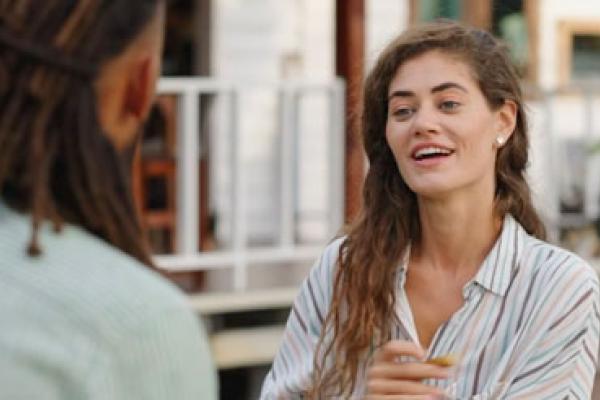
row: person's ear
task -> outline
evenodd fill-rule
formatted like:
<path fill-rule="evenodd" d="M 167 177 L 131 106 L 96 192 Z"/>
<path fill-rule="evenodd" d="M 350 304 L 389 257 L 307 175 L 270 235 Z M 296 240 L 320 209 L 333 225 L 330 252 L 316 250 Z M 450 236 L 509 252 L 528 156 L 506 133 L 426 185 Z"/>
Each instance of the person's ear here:
<path fill-rule="evenodd" d="M 97 113 L 100 125 L 117 150 L 121 151 L 134 141 L 149 113 L 154 100 L 156 81 L 160 72 L 162 44 L 164 29 L 164 15 L 165 5 L 161 3 L 159 12 L 147 29 L 142 33 L 122 52 L 106 62 L 102 66 L 94 83 L 96 93 Z"/>
<path fill-rule="evenodd" d="M 517 105 L 514 101 L 510 100 L 505 100 L 504 104 L 496 111 L 496 117 L 495 132 L 497 136 L 496 140 L 498 141 L 498 138 L 501 138 L 502 144 L 508 141 L 508 140 L 514 131 L 516 125 L 518 109 Z"/>
<path fill-rule="evenodd" d="M 146 119 L 148 115 L 154 99 L 155 89 L 157 74 L 155 62 L 151 56 L 146 56 L 139 59 L 132 65 L 128 81 L 126 85 L 122 112 L 125 119 L 131 119 L 139 127 Z"/>
<path fill-rule="evenodd" d="M 101 124 L 105 132 L 118 150 L 126 148 L 136 136 L 148 115 L 154 99 L 156 79 L 158 75 L 159 61 L 149 53 L 139 53 L 134 56 L 124 56 L 106 65 L 96 83 L 98 98 L 98 111 Z"/>

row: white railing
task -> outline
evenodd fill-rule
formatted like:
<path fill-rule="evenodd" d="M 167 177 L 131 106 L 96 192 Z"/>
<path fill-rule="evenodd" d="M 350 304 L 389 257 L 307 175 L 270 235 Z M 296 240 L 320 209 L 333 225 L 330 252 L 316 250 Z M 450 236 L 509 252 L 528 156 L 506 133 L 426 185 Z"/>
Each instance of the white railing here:
<path fill-rule="evenodd" d="M 156 264 L 167 271 L 183 271 L 229 269 L 233 272 L 233 289 L 241 291 L 247 288 L 247 275 L 251 265 L 280 264 L 311 261 L 318 257 L 324 243 L 302 244 L 295 243 L 294 232 L 297 227 L 295 197 L 298 165 L 297 146 L 301 120 L 299 109 L 300 101 L 308 95 L 318 93 L 327 97 L 329 105 L 326 115 L 330 125 L 327 133 L 327 214 L 327 237 L 332 237 L 343 224 L 345 90 L 343 81 L 318 82 L 234 83 L 205 78 L 161 78 L 158 88 L 159 93 L 174 95 L 178 98 L 177 167 L 176 190 L 177 206 L 176 241 L 177 247 L 174 254 L 156 256 Z M 594 86 L 550 90 L 535 90 L 528 100 L 532 125 L 532 148 L 534 176 L 534 192 L 539 182 L 538 192 L 545 205 L 545 213 L 552 239 L 557 241 L 560 229 L 571 227 L 599 216 L 600 198 L 600 179 L 594 167 L 598 157 L 591 157 L 584 171 L 584 208 L 581 214 L 560 213 L 560 197 L 565 165 L 560 158 L 567 140 L 581 141 L 585 147 L 600 140 L 600 113 L 594 114 L 593 109 L 600 109 L 600 87 Z M 276 115 L 266 116 L 279 119 L 279 150 L 281 160 L 278 189 L 279 207 L 272 213 L 278 218 L 277 243 L 259 247 L 249 245 L 248 209 L 249 195 L 242 189 L 249 179 L 242 160 L 242 146 L 240 121 L 240 98 L 243 94 L 258 89 L 267 89 L 279 94 Z M 201 101 L 208 95 L 220 97 L 228 120 L 221 125 L 229 139 L 231 159 L 231 243 L 225 250 L 199 252 L 199 210 L 200 204 L 198 160 L 202 151 L 199 138 L 202 116 L 200 112 Z"/>
<path fill-rule="evenodd" d="M 161 78 L 158 85 L 159 94 L 176 95 L 178 100 L 176 197 L 177 214 L 176 229 L 177 244 L 175 254 L 154 256 L 157 266 L 167 271 L 184 271 L 218 269 L 233 269 L 233 288 L 238 291 L 246 290 L 248 269 L 251 264 L 279 264 L 316 259 L 321 251 L 324 243 L 301 245 L 295 243 L 294 232 L 296 227 L 294 189 L 296 164 L 295 145 L 299 129 L 299 100 L 310 93 L 320 93 L 328 98 L 329 106 L 327 114 L 329 125 L 327 136 L 327 194 L 328 203 L 326 217 L 328 236 L 332 236 L 342 227 L 344 214 L 344 123 L 345 119 L 344 98 L 345 88 L 342 80 L 327 82 L 234 83 L 219 81 L 208 78 Z M 278 242 L 272 245 L 251 248 L 248 244 L 247 208 L 248 200 L 245 188 L 247 178 L 242 161 L 242 144 L 239 120 L 240 94 L 258 88 L 272 90 L 279 94 L 279 106 L 281 167 L 279 193 L 273 193 L 280 198 Z M 229 249 L 199 252 L 199 210 L 200 204 L 198 163 L 201 152 L 199 134 L 201 125 L 200 104 L 202 96 L 213 95 L 226 99 L 223 103 L 227 110 L 228 122 L 222 126 L 227 126 L 231 153 L 232 233 L 232 243 Z"/>

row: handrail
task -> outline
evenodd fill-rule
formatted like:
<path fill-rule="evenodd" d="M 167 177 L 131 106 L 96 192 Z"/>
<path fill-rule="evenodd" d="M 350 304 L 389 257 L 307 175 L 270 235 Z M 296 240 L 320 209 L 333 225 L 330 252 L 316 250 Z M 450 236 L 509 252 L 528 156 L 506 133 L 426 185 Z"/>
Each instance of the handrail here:
<path fill-rule="evenodd" d="M 325 215 L 329 238 L 342 227 L 343 219 L 345 113 L 344 108 L 344 82 L 338 78 L 330 81 L 233 82 L 201 77 L 169 77 L 160 79 L 157 86 L 158 94 L 177 95 L 178 111 L 176 162 L 176 212 L 176 228 L 177 246 L 175 254 L 154 256 L 157 267 L 169 271 L 186 271 L 233 268 L 234 289 L 241 291 L 246 289 L 248 268 L 253 264 L 260 263 L 283 264 L 295 261 L 307 262 L 317 258 L 324 244 L 301 245 L 294 242 L 295 213 L 293 193 L 295 180 L 294 152 L 298 151 L 294 146 L 299 130 L 300 119 L 299 100 L 316 92 L 328 98 L 329 106 L 324 115 L 330 120 L 326 143 L 329 151 L 326 180 L 328 206 Z M 279 196 L 282 204 L 276 214 L 280 220 L 279 242 L 272 245 L 255 248 L 248 246 L 248 199 L 244 190 L 248 178 L 242 162 L 242 151 L 240 135 L 240 96 L 256 89 L 274 91 L 281 94 L 279 105 L 281 112 L 265 117 L 280 118 L 280 147 L 282 167 Z M 199 136 L 201 124 L 200 105 L 204 95 L 217 95 L 225 100 L 220 106 L 227 108 L 229 117 L 226 132 L 230 140 L 232 157 L 231 180 L 233 227 L 231 248 L 204 252 L 199 251 L 199 209 L 200 205 L 198 159 L 202 151 Z"/>

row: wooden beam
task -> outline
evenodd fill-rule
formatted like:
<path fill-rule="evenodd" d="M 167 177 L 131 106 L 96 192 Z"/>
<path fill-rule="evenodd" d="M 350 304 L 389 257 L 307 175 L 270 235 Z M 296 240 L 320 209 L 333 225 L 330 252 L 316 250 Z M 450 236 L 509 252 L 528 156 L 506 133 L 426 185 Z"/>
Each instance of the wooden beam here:
<path fill-rule="evenodd" d="M 249 312 L 261 310 L 290 308 L 299 292 L 299 287 L 277 287 L 268 289 L 252 290 L 241 292 L 219 292 L 192 294 L 188 295 L 188 300 L 191 308 L 196 312 L 205 317 L 221 314 L 236 312 Z"/>
<path fill-rule="evenodd" d="M 359 122 L 361 92 L 364 73 L 364 0 L 336 0 L 336 74 L 344 78 L 347 84 L 346 103 L 347 116 L 345 181 L 345 216 L 347 221 L 352 219 L 360 209 L 361 203 L 362 184 L 365 170 L 365 159 L 360 135 Z"/>
<path fill-rule="evenodd" d="M 419 17 L 420 13 L 420 1 L 418 0 L 409 0 L 409 26 L 412 26 L 418 23 L 420 19 Z"/>
<path fill-rule="evenodd" d="M 527 64 L 526 79 L 530 82 L 535 85 L 539 84 L 539 11 L 539 0 L 524 0 L 523 6 L 526 19 L 528 36 L 528 59 Z"/>
<path fill-rule="evenodd" d="M 492 21 L 492 0 L 463 0 L 462 17 L 464 22 L 472 26 L 484 29 L 490 30 Z"/>
<path fill-rule="evenodd" d="M 264 326 L 234 329 L 226 329 L 215 333 L 210 336 L 210 344 L 215 365 L 219 369 L 224 369 L 241 368 L 262 365 L 270 365 L 277 353 L 285 331 L 285 326 L 271 325 L 273 326 Z"/>

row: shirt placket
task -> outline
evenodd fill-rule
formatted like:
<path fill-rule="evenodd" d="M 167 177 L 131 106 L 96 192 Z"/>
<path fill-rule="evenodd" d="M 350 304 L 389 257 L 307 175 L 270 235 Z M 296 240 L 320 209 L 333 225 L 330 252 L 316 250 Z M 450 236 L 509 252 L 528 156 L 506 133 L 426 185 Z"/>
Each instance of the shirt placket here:
<path fill-rule="evenodd" d="M 475 299 L 475 284 L 471 281 L 463 290 L 463 294 L 464 304 L 443 324 L 437 330 L 432 340 L 430 348 L 428 349 L 428 357 L 433 357 L 443 355 L 451 350 L 447 344 L 452 343 L 456 340 L 459 333 L 459 328 L 464 326 L 464 321 L 472 307 L 472 303 Z"/>

